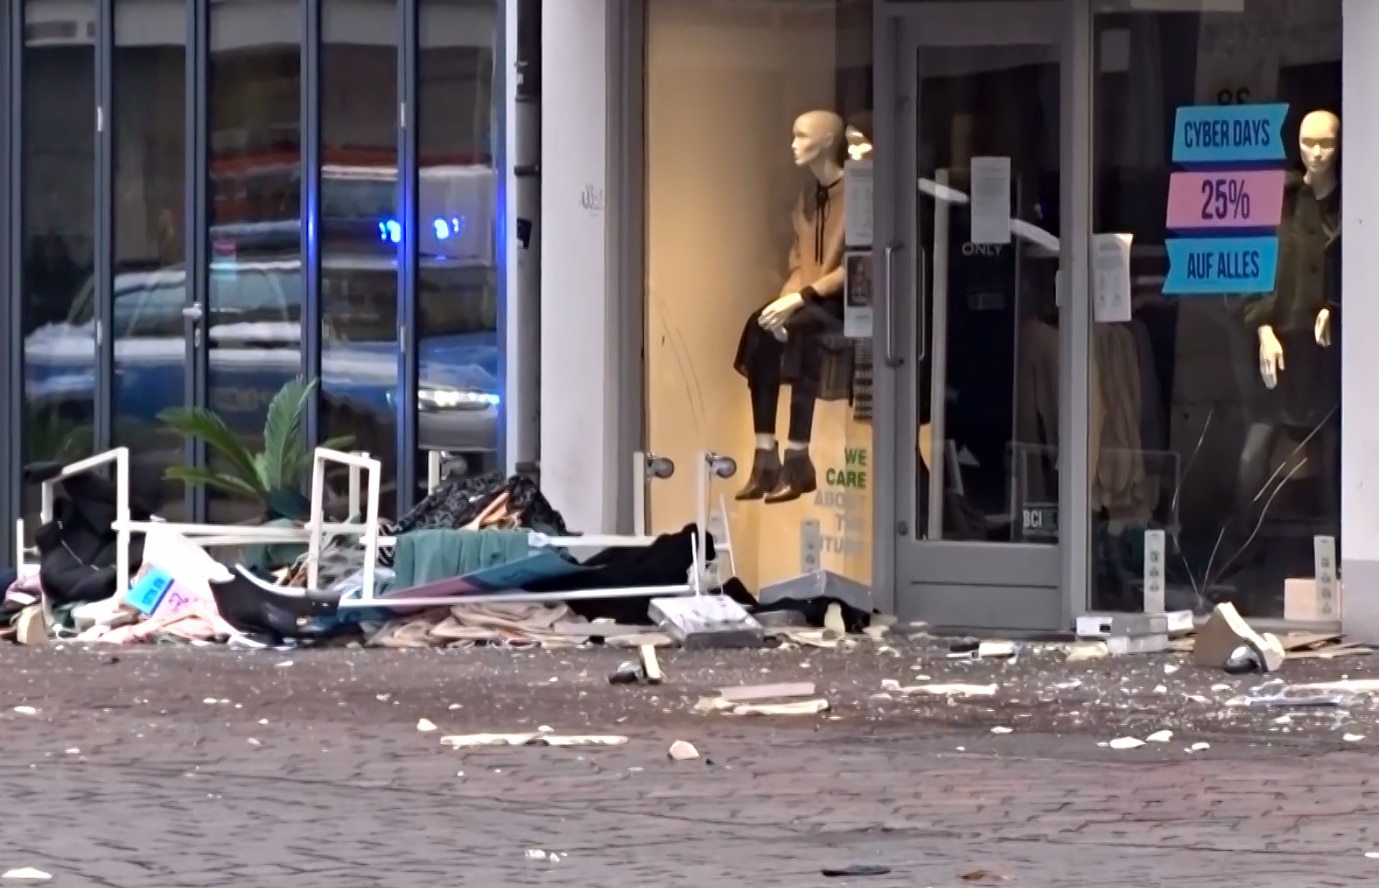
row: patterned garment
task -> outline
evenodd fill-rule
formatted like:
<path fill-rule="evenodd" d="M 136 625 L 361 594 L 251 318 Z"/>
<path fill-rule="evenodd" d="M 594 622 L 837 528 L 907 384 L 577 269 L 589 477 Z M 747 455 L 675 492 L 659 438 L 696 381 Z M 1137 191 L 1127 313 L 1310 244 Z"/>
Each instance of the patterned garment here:
<path fill-rule="evenodd" d="M 564 519 L 550 504 L 531 479 L 518 475 L 506 478 L 499 471 L 442 484 L 396 523 L 396 534 L 416 529 L 461 529 L 482 518 L 500 497 L 507 496 L 502 508 L 503 515 L 517 526 L 542 530 L 558 536 L 570 535 Z"/>

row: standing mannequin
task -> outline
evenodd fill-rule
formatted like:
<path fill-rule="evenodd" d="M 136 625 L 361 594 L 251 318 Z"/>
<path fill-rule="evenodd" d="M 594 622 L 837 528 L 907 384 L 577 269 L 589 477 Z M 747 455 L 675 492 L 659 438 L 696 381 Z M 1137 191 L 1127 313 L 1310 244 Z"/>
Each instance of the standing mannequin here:
<path fill-rule="evenodd" d="M 801 195 L 792 213 L 793 240 L 789 255 L 789 272 L 780 296 L 746 320 L 734 365 L 747 378 L 756 441 L 751 475 L 736 496 L 738 500 L 764 499 L 769 503 L 790 501 L 818 488 L 808 449 L 824 360 L 821 335 L 841 326 L 844 246 L 843 161 L 846 144 L 843 120 L 833 112 L 817 110 L 801 114 L 794 123 L 792 149 L 796 167 L 808 169 L 814 180 Z M 787 381 L 791 387 L 788 434 L 783 464 L 778 454 L 775 427 L 780 388 Z"/>
<path fill-rule="evenodd" d="M 1300 181 L 1291 181 L 1284 197 L 1284 215 L 1279 231 L 1279 260 L 1274 293 L 1247 307 L 1246 317 L 1258 340 L 1259 376 L 1266 390 L 1242 448 L 1238 492 L 1250 524 L 1257 519 L 1256 508 L 1268 495 L 1259 492 L 1270 483 L 1276 462 L 1280 432 L 1296 443 L 1311 439 L 1299 453 L 1310 457 L 1321 478 L 1328 500 L 1336 498 L 1338 441 L 1333 440 L 1339 399 L 1339 378 L 1334 353 L 1327 353 L 1332 343 L 1340 292 L 1340 120 L 1332 111 L 1314 110 L 1303 118 L 1299 133 L 1299 148 L 1305 171 Z M 1340 504 L 1327 501 L 1324 508 L 1329 521 Z"/>

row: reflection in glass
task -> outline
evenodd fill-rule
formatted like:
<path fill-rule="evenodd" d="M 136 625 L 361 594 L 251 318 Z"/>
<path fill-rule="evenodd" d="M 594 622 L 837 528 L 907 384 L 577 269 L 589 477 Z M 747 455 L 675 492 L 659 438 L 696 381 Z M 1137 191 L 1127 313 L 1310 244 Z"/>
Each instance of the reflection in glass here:
<path fill-rule="evenodd" d="M 954 47 L 921 48 L 917 221 L 923 260 L 915 265 L 925 297 L 916 335 L 924 347 L 917 380 L 916 432 L 920 483 L 916 498 L 918 531 L 923 538 L 965 541 L 1055 543 L 1058 537 L 1058 314 L 1055 285 L 1058 262 L 1059 156 L 1059 67 L 1055 45 Z M 984 231 L 972 210 L 972 191 L 994 183 L 981 181 L 980 164 L 1003 159 L 1009 163 L 1009 210 L 996 218 L 1007 231 Z"/>
<path fill-rule="evenodd" d="M 300 261 L 300 5 L 294 0 L 228 0 L 210 5 L 210 53 L 206 107 L 208 118 L 208 303 L 202 327 L 208 351 L 207 405 L 254 449 L 261 443 L 267 406 L 282 385 L 300 373 L 300 323 L 302 288 Z M 258 518 L 258 505 L 229 501 L 210 491 L 209 519 L 217 523 Z"/>
<path fill-rule="evenodd" d="M 23 167 L 21 253 L 22 268 L 21 325 L 24 338 L 24 396 L 23 453 L 27 463 L 49 460 L 70 461 L 90 453 L 94 414 L 95 324 L 89 312 L 80 320 L 73 315 L 81 302 L 91 303 L 93 260 L 94 182 L 94 49 L 90 32 L 76 35 L 73 19 L 94 21 L 95 4 L 60 0 L 29 0 L 24 4 L 23 97 L 21 160 Z M 36 488 L 26 490 L 23 509 L 28 537 L 37 528 L 38 496 Z"/>
<path fill-rule="evenodd" d="M 1339 533 L 1340 164 L 1341 0 L 1309 2 L 1302 16 L 1280 18 L 1273 4 L 1247 0 L 1242 11 L 1227 13 L 1107 15 L 1097 18 L 1099 52 L 1119 47 L 1114 56 L 1098 59 L 1094 116 L 1097 164 L 1094 197 L 1095 231 L 1132 233 L 1132 320 L 1094 324 L 1093 372 L 1101 381 L 1101 413 L 1093 406 L 1092 445 L 1111 455 L 1093 474 L 1093 607 L 1106 610 L 1141 610 L 1145 605 L 1146 530 L 1164 531 L 1164 606 L 1204 610 L 1229 599 L 1247 616 L 1340 619 L 1316 609 L 1313 536 Z M 1212 238 L 1244 213 L 1206 206 L 1195 192 L 1188 220 L 1169 201 L 1175 108 L 1241 103 L 1286 103 L 1282 134 L 1287 160 L 1252 169 L 1247 201 L 1282 206 L 1277 218 L 1234 233 L 1279 238 L 1276 268 L 1259 287 L 1218 279 L 1188 298 L 1180 297 L 1165 245 L 1174 238 Z M 1110 471 L 1138 480 L 1141 493 L 1133 502 L 1098 499 Z M 1241 175 L 1221 170 L 1217 176 L 1237 183 Z M 1139 371 L 1122 373 L 1127 355 Z M 1268 179 L 1270 194 L 1254 189 Z"/>
<path fill-rule="evenodd" d="M 322 7 L 321 86 L 321 205 L 320 210 L 322 381 L 321 439 L 352 435 L 352 447 L 383 461 L 383 515 L 395 512 L 396 432 L 394 397 L 398 376 L 398 298 L 397 251 L 402 232 L 397 218 L 397 92 L 396 5 L 395 0 L 328 0 Z"/>
<path fill-rule="evenodd" d="M 446 0 L 419 0 L 420 48 L 418 78 L 419 200 L 418 338 L 419 358 L 419 443 L 423 453 L 419 463 L 423 478 L 429 454 L 439 454 L 448 475 L 472 474 L 496 467 L 499 399 L 497 273 L 494 240 L 498 172 L 494 169 L 494 44 L 500 38 L 498 2 L 457 3 Z"/>
<path fill-rule="evenodd" d="M 185 397 L 186 342 L 182 312 L 186 296 L 184 237 L 185 161 L 186 5 L 180 0 L 119 0 L 115 5 L 113 71 L 114 95 L 111 118 L 114 159 L 113 203 L 114 295 L 115 378 L 111 381 L 114 444 L 132 450 L 132 489 L 162 516 L 178 521 L 184 499 L 182 485 L 162 482 L 162 471 L 185 460 L 182 436 L 168 433 L 156 417 L 162 410 L 183 404 Z"/>

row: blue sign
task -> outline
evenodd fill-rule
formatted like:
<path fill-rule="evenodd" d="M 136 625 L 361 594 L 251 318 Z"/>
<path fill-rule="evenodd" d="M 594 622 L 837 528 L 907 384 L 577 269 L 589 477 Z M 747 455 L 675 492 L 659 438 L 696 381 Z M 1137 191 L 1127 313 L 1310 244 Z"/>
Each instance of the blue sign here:
<path fill-rule="evenodd" d="M 431 220 L 430 226 L 437 240 L 443 241 L 453 237 L 458 237 L 464 231 L 465 221 L 463 217 L 453 217 L 445 218 L 439 217 Z M 400 244 L 402 237 L 402 227 L 399 220 L 389 218 L 378 221 L 379 241 Z"/>
<path fill-rule="evenodd" d="M 1172 159 L 1175 164 L 1249 163 L 1283 161 L 1286 157 L 1281 129 L 1289 107 L 1286 103 L 1249 105 L 1215 105 L 1181 106 L 1176 110 Z"/>
<path fill-rule="evenodd" d="M 1169 261 L 1169 270 L 1162 292 L 1167 295 L 1258 294 L 1274 292 L 1278 257 L 1278 239 L 1274 236 L 1220 237 L 1169 239 L 1165 243 Z"/>

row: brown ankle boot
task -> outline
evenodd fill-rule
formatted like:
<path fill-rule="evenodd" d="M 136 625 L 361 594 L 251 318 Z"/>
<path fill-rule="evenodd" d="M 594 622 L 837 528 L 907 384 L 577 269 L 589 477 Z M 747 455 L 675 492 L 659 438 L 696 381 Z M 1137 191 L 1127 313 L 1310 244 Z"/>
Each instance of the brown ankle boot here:
<path fill-rule="evenodd" d="M 809 454 L 808 450 L 786 449 L 779 484 L 763 499 L 769 504 L 786 502 L 794 500 L 817 489 L 816 472 Z"/>
<path fill-rule="evenodd" d="M 775 448 L 755 450 L 751 472 L 745 484 L 735 495 L 735 500 L 742 501 L 761 499 L 778 486 L 781 472 L 781 463 Z"/>

